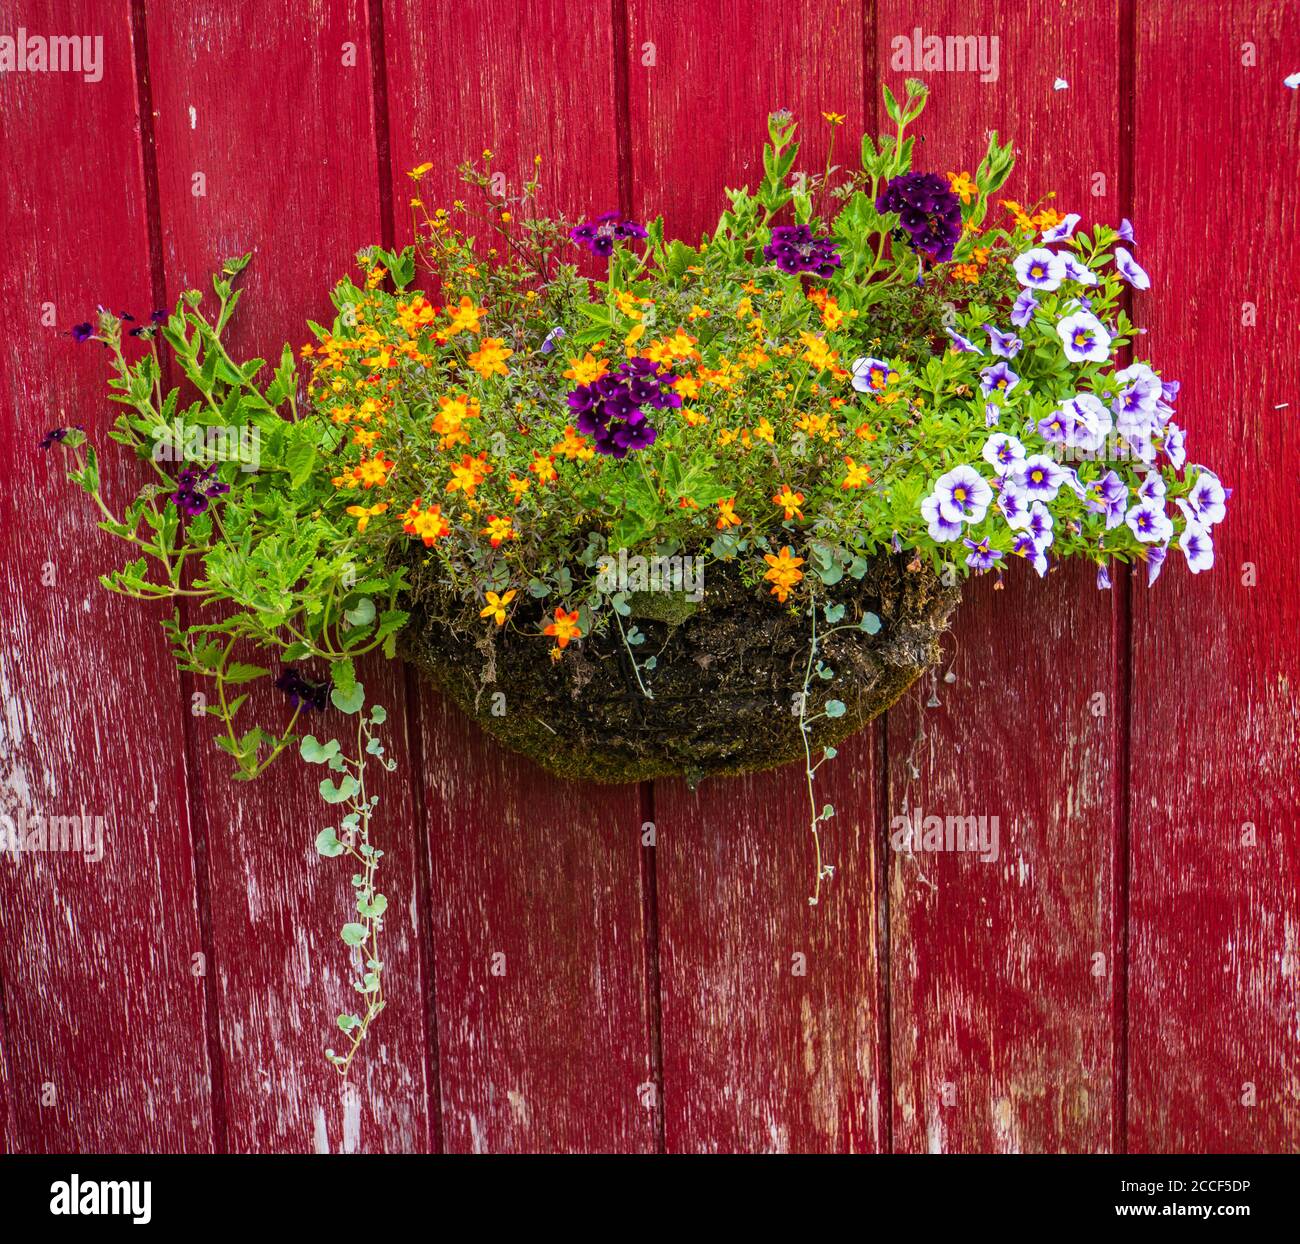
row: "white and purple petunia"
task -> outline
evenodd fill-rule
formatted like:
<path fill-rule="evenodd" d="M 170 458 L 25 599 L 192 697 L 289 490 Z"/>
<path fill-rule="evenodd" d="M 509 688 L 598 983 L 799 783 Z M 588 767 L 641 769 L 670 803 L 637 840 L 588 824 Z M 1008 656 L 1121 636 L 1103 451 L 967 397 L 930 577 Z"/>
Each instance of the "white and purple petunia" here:
<path fill-rule="evenodd" d="M 971 353 L 982 356 L 983 351 L 968 338 L 950 328 L 944 330 L 953 342 L 952 348 L 955 353 Z"/>
<path fill-rule="evenodd" d="M 1002 478 L 997 505 L 1010 527 L 1014 530 L 1023 529 L 1029 522 L 1029 502 L 1025 493 L 1010 478 Z"/>
<path fill-rule="evenodd" d="M 1138 264 L 1129 251 L 1122 247 L 1117 247 L 1115 253 L 1115 264 L 1116 268 L 1128 283 L 1137 290 L 1145 290 L 1150 288 L 1150 280 L 1148 275 L 1142 267 Z"/>
<path fill-rule="evenodd" d="M 891 381 L 898 379 L 898 373 L 885 361 L 869 357 L 864 357 L 856 359 L 852 366 L 851 386 L 857 391 L 867 393 L 879 392 L 885 389 Z"/>
<path fill-rule="evenodd" d="M 1023 286 L 1048 292 L 1058 289 L 1064 276 L 1064 265 L 1059 255 L 1045 248 L 1038 247 L 1027 251 L 1018 257 L 1013 264 L 1019 283 Z"/>
<path fill-rule="evenodd" d="M 1063 318 L 1056 327 L 1067 356 L 1072 362 L 1101 362 L 1108 359 L 1111 337 L 1105 327 L 1090 311 L 1078 311 Z"/>
<path fill-rule="evenodd" d="M 1149 588 L 1157 580 L 1163 567 L 1168 551 L 1167 546 L 1162 545 L 1150 547 L 1147 551 L 1147 584 Z"/>
<path fill-rule="evenodd" d="M 1137 539 L 1143 543 L 1166 543 L 1173 534 L 1173 525 L 1161 504 L 1144 501 L 1130 508 L 1126 517 L 1126 523 Z"/>
<path fill-rule="evenodd" d="M 1110 530 L 1124 522 L 1127 511 L 1128 489 L 1117 472 L 1112 469 L 1103 477 L 1087 485 L 1084 503 L 1087 510 L 1094 513 L 1104 513 L 1106 517 L 1106 529 Z"/>
<path fill-rule="evenodd" d="M 963 542 L 967 548 L 971 550 L 966 557 L 965 564 L 979 573 L 984 573 L 990 569 L 1003 558 L 1002 552 L 991 548 L 987 535 L 977 542 L 965 537 Z"/>
<path fill-rule="evenodd" d="M 1194 481 L 1187 497 L 1179 499 L 1178 504 L 1188 519 L 1207 529 L 1222 521 L 1226 514 L 1226 501 L 1230 495 L 1230 490 L 1225 489 L 1215 474 L 1202 467 Z"/>
<path fill-rule="evenodd" d="M 1073 421 L 1072 414 L 1063 408 L 1058 408 L 1037 422 L 1037 432 L 1047 443 L 1062 445 L 1066 444 Z"/>
<path fill-rule="evenodd" d="M 1015 541 L 1012 552 L 1016 555 L 1029 559 L 1035 570 L 1041 578 L 1046 574 L 1048 567 L 1047 558 L 1044 550 L 1040 548 L 1030 534 L 1021 534 Z"/>
<path fill-rule="evenodd" d="M 1091 453 L 1102 448 L 1113 427 L 1111 415 L 1099 398 L 1090 393 L 1081 393 L 1066 402 L 1063 408 L 1070 419 L 1066 442 L 1068 446 Z"/>
<path fill-rule="evenodd" d="M 1000 409 L 996 402 L 986 402 L 985 407 L 985 420 L 986 428 L 996 426 L 1000 421 Z"/>
<path fill-rule="evenodd" d="M 1034 500 L 1030 507 L 1027 521 L 1024 526 L 1025 532 L 1042 551 L 1050 547 L 1054 539 L 1054 519 L 1046 504 L 1041 500 Z"/>
<path fill-rule="evenodd" d="M 928 532 L 931 538 L 939 543 L 949 542 L 959 537 L 963 529 L 961 522 L 951 522 L 944 518 L 940 508 L 940 497 L 936 494 L 932 494 L 923 499 L 921 506 L 921 514 L 928 524 Z"/>
<path fill-rule="evenodd" d="M 1068 253 L 1064 253 L 1060 256 L 1066 278 L 1087 286 L 1093 286 L 1098 284 L 1098 278 L 1091 270 L 1074 256 Z"/>
<path fill-rule="evenodd" d="M 1177 470 L 1181 470 L 1186 461 L 1185 431 L 1172 421 L 1166 425 L 1162 441 L 1162 447 L 1172 466 Z"/>
<path fill-rule="evenodd" d="M 1179 538 L 1179 547 L 1183 551 L 1189 569 L 1193 575 L 1212 568 L 1214 563 L 1214 551 L 1213 542 L 1209 530 L 1194 522 L 1189 521 Z"/>
<path fill-rule="evenodd" d="M 1096 580 L 1096 585 L 1099 590 L 1109 590 L 1112 586 L 1112 582 L 1107 563 L 1102 562 L 1098 564 Z"/>
<path fill-rule="evenodd" d="M 1002 332 L 994 326 L 987 324 L 983 326 L 990 337 L 990 350 L 993 355 L 1006 359 L 1013 359 L 1023 346 L 1023 342 L 1013 334 Z"/>
<path fill-rule="evenodd" d="M 1014 436 L 1003 433 L 995 433 L 987 439 L 982 450 L 982 457 L 1001 476 L 1013 473 L 1026 456 L 1023 444 Z"/>
<path fill-rule="evenodd" d="M 1026 288 L 1021 290 L 1017 297 L 1010 314 L 1010 321 L 1015 327 L 1024 328 L 1028 326 L 1032 320 L 1033 313 L 1037 305 L 1037 300 L 1034 289 Z"/>
<path fill-rule="evenodd" d="M 993 492 L 987 481 L 971 466 L 963 464 L 951 469 L 936 480 L 933 495 L 939 499 L 939 512 L 945 521 L 951 523 L 955 522 L 978 523 L 983 519 L 992 500 Z"/>
<path fill-rule="evenodd" d="M 1054 500 L 1067 474 L 1060 465 L 1045 454 L 1036 454 L 1025 457 L 1014 477 L 1018 486 L 1028 493 L 1031 498 L 1049 501 Z"/>
<path fill-rule="evenodd" d="M 1131 245 L 1135 245 L 1136 243 L 1131 221 L 1127 218 L 1123 218 L 1117 231 L 1117 235 L 1119 239 L 1127 242 Z"/>
<path fill-rule="evenodd" d="M 1061 242 L 1070 238 L 1081 219 L 1080 215 L 1076 213 L 1069 213 L 1060 223 L 1044 231 L 1041 241 L 1045 244 Z"/>
<path fill-rule="evenodd" d="M 1166 486 L 1163 478 L 1158 471 L 1152 470 L 1147 472 L 1143 481 L 1138 490 L 1138 496 L 1142 501 L 1163 504 L 1166 498 L 1167 492 Z"/>
<path fill-rule="evenodd" d="M 1000 361 L 980 372 L 982 393 L 987 397 L 996 392 L 1009 393 L 1019 381 L 1019 376 L 1008 367 L 1005 361 Z"/>

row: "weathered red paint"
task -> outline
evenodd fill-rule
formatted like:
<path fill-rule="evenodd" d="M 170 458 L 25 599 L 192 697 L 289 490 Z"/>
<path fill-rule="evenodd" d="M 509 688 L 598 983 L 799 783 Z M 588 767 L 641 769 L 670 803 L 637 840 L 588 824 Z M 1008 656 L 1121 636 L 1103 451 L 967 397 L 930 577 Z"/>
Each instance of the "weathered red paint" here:
<path fill-rule="evenodd" d="M 1281 551 L 1296 519 L 1295 349 L 1295 149 L 1300 95 L 1282 86 L 1300 48 L 1294 7 L 1270 0 L 1198 9 L 1163 0 L 1095 0 L 1070 6 L 827 0 L 777 10 L 755 1 L 334 0 L 291 13 L 282 6 L 37 0 L 22 16 L 27 29 L 104 34 L 104 81 L 49 74 L 0 77 L 0 136 L 23 170 L 3 183 L 6 247 L 0 268 L 4 579 L 0 810 L 99 811 L 108 819 L 105 860 L 0 858 L 0 1149 L 894 1150 L 1292 1150 L 1299 1146 L 1297 909 L 1295 567 Z M 99 593 L 94 578 L 116 553 L 34 443 L 49 425 L 78 421 L 104 441 L 103 358 L 59 334 L 103 304 L 142 313 L 240 251 L 255 250 L 235 343 L 265 356 L 328 314 L 327 286 L 362 244 L 408 234 L 409 167 L 434 162 L 418 193 L 434 203 L 456 191 L 450 167 L 489 148 L 513 188 L 541 161 L 547 204 L 576 216 L 621 205 L 693 241 L 716 217 L 722 187 L 756 181 L 766 112 L 788 106 L 806 123 L 810 171 L 825 157 L 823 110 L 848 114 L 835 158 L 850 161 L 865 116 L 879 121 L 878 80 L 899 84 L 892 39 L 922 32 L 999 37 L 999 77 L 932 72 L 918 165 L 973 170 L 991 127 L 1015 138 L 1020 165 L 1006 195 L 1023 199 L 1051 189 L 1089 220 L 1131 216 L 1155 287 L 1133 303 L 1157 364 L 1185 380 L 1181 404 L 1193 451 L 1237 490 L 1214 572 L 1192 581 L 1175 553 L 1160 582 L 1096 593 L 1088 568 L 971 587 L 954 636 L 950 682 L 923 687 L 821 771 L 835 879 L 810 911 L 811 858 L 799 770 L 687 788 L 581 788 L 556 782 L 496 748 L 431 692 L 382 664 L 362 675 L 393 711 L 390 743 L 401 767 L 384 785 L 391 999 L 346 1103 L 318 1051 L 346 988 L 335 930 L 347 906 L 347 872 L 311 850 L 324 807 L 291 760 L 261 786 L 232 785 L 145 609 Z M 931 811 L 1000 816 L 1000 861 L 900 858 L 887 831 L 905 804 Z M 116 464 L 109 489 L 124 496 L 132 469 Z M 77 161 L 42 157 L 79 140 Z"/>

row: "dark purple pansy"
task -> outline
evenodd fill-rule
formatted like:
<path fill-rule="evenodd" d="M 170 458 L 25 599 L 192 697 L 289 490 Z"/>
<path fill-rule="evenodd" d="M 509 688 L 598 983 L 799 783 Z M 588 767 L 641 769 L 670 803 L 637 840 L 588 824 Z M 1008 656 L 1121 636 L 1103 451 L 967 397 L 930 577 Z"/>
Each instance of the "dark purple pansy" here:
<path fill-rule="evenodd" d="M 622 217 L 618 212 L 606 212 L 591 221 L 582 223 L 573 229 L 570 234 L 571 240 L 589 250 L 592 254 L 607 258 L 612 252 L 617 239 L 643 239 L 648 236 L 644 227 Z"/>
<path fill-rule="evenodd" d="M 773 228 L 770 241 L 764 248 L 764 256 L 784 272 L 791 274 L 807 272 L 822 277 L 829 277 L 842 262 L 830 237 L 816 237 L 808 225 L 778 226 Z"/>
<path fill-rule="evenodd" d="M 621 459 L 634 450 L 645 448 L 654 442 L 657 432 L 646 416 L 643 408 L 661 410 L 679 407 L 682 400 L 673 387 L 674 377 L 671 371 L 650 360 L 637 358 L 626 361 L 618 370 L 587 385 L 579 385 L 567 395 L 568 406 L 576 413 L 576 427 L 582 434 L 592 437 L 598 453 Z"/>
<path fill-rule="evenodd" d="M 89 322 L 86 322 L 72 326 L 71 335 L 77 342 L 84 342 L 88 340 L 93 336 L 94 330 L 93 324 Z"/>
<path fill-rule="evenodd" d="M 332 684 L 331 681 L 315 682 L 306 678 L 294 667 L 285 667 L 280 677 L 275 680 L 274 686 L 287 695 L 292 708 L 302 707 L 309 710 L 324 711 Z"/>
<path fill-rule="evenodd" d="M 901 227 L 913 249 L 939 262 L 950 260 L 961 235 L 962 223 L 960 201 L 944 178 L 932 173 L 908 173 L 892 179 L 881 191 L 876 202 L 877 210 L 882 213 L 892 212 L 899 214 Z"/>

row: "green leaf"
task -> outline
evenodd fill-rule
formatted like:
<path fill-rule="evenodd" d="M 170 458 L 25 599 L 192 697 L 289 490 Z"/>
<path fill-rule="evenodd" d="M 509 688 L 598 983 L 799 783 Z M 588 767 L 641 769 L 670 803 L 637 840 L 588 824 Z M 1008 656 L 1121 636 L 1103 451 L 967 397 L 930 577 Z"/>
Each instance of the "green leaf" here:
<path fill-rule="evenodd" d="M 308 440 L 303 438 L 294 441 L 285 452 L 285 467 L 289 471 L 291 488 L 296 490 L 309 480 L 316 461 L 317 453 L 316 447 Z"/>
<path fill-rule="evenodd" d="M 320 832 L 315 841 L 315 848 L 321 856 L 328 858 L 336 857 L 344 853 L 346 849 L 344 845 L 338 838 L 334 827 L 328 827 Z"/>
<path fill-rule="evenodd" d="M 376 704 L 372 706 L 370 717 L 372 723 L 377 725 L 382 724 L 387 720 L 387 711 L 382 705 Z"/>
<path fill-rule="evenodd" d="M 249 664 L 233 662 L 225 667 L 222 677 L 225 683 L 232 684 L 239 684 L 255 680 L 269 674 L 269 669 Z"/>
<path fill-rule="evenodd" d="M 327 803 L 334 804 L 342 802 L 354 795 L 360 788 L 357 780 L 352 774 L 345 774 L 337 787 L 329 778 L 322 779 L 319 788 L 321 796 Z"/>
<path fill-rule="evenodd" d="M 367 930 L 364 924 L 353 922 L 349 922 L 342 927 L 340 935 L 343 941 L 350 946 L 358 946 L 364 943 L 367 937 Z"/>
<path fill-rule="evenodd" d="M 354 626 L 365 626 L 374 620 L 376 612 L 373 600 L 368 597 L 362 597 L 353 609 L 345 611 L 344 616 L 349 623 Z"/>
<path fill-rule="evenodd" d="M 827 702 L 824 708 L 824 711 L 827 717 L 836 718 L 843 716 L 846 711 L 846 707 L 843 702 L 833 699 Z"/>
<path fill-rule="evenodd" d="M 331 692 L 331 701 L 336 709 L 350 715 L 358 712 L 364 703 L 364 689 L 362 683 L 354 682 L 351 688 L 345 691 L 336 685 Z"/>
<path fill-rule="evenodd" d="M 871 612 L 866 612 L 859 627 L 867 633 L 873 635 L 879 632 L 882 624 L 880 618 L 875 614 Z"/>
<path fill-rule="evenodd" d="M 357 907 L 359 913 L 366 917 L 371 918 L 382 916 L 387 909 L 388 899 L 382 894 L 376 894 L 370 901 L 358 900 Z"/>
<path fill-rule="evenodd" d="M 332 739 L 323 745 L 314 736 L 309 734 L 300 741 L 300 756 L 306 763 L 326 763 L 339 754 L 340 746 L 338 740 Z"/>

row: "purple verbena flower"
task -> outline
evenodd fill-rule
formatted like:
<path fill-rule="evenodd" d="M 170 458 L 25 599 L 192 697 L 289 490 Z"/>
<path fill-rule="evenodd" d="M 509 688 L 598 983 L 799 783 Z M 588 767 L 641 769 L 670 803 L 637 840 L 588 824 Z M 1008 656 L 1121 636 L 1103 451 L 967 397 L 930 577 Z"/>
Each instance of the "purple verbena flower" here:
<path fill-rule="evenodd" d="M 900 225 L 912 249 L 940 263 L 951 259 L 955 247 L 961 236 L 962 222 L 960 201 L 945 178 L 933 173 L 911 172 L 892 178 L 880 192 L 876 201 L 876 209 L 882 213 L 898 213 Z"/>
<path fill-rule="evenodd" d="M 829 277 L 842 262 L 831 237 L 815 237 L 808 225 L 778 226 L 772 229 L 770 241 L 764 248 L 763 255 L 785 273 L 794 274 L 807 272 L 822 277 Z"/>
<path fill-rule="evenodd" d="M 599 257 L 607 257 L 613 252 L 615 241 L 632 238 L 642 239 L 648 236 L 644 227 L 623 217 L 617 212 L 606 212 L 589 222 L 584 222 L 573 229 L 570 234 L 571 240 Z"/>

